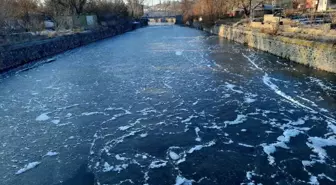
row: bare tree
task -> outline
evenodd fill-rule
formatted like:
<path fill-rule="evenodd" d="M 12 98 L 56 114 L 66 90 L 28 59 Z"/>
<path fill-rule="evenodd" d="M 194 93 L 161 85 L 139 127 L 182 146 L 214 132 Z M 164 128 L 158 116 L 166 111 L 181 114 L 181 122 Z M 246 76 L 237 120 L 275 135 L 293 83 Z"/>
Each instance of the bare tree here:
<path fill-rule="evenodd" d="M 199 7 L 198 9 L 193 9 L 194 3 L 193 1 L 189 0 L 182 0 L 181 5 L 181 9 L 183 16 L 184 21 L 187 22 L 185 21 L 190 21 L 192 18 L 194 14 L 194 13 L 197 14 L 201 12 L 196 12 L 199 11 Z M 195 12 L 193 11 L 195 10 L 197 11 Z"/>
<path fill-rule="evenodd" d="M 68 8 L 73 12 L 77 14 L 75 15 L 81 15 L 79 14 L 83 13 L 84 8 L 85 4 L 86 6 L 87 0 L 50 0 L 53 1 L 58 4 L 64 7 L 64 8 Z"/>
<path fill-rule="evenodd" d="M 126 0 L 128 8 L 129 8 L 130 15 L 133 17 L 139 18 L 140 17 L 144 14 L 143 13 L 144 0 Z"/>

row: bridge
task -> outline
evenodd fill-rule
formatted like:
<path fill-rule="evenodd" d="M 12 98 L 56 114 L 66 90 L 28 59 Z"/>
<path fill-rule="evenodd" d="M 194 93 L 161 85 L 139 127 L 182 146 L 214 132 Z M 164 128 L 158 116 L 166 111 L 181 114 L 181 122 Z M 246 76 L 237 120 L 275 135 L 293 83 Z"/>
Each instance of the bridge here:
<path fill-rule="evenodd" d="M 151 12 L 146 12 L 144 16 L 143 17 L 148 19 L 150 23 L 169 23 L 182 24 L 183 22 L 183 16 L 174 12 L 158 11 L 149 11 Z"/>

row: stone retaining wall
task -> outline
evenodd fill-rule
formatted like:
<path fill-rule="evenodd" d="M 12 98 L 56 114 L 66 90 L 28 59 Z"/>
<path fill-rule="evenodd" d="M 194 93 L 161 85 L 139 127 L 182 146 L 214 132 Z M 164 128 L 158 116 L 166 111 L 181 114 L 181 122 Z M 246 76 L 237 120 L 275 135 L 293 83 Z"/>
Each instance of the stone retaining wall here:
<path fill-rule="evenodd" d="M 106 38 L 110 37 L 127 32 L 140 27 L 148 25 L 146 21 L 142 21 L 137 24 L 128 23 L 130 24 L 122 25 L 112 28 L 107 28 L 96 30 L 79 33 L 68 35 L 61 36 L 54 38 L 43 40 L 14 45 L 2 47 L 0 47 L 0 72 L 37 60 L 46 57 L 50 56 L 81 46 Z"/>
<path fill-rule="evenodd" d="M 274 36 L 258 32 L 251 31 L 240 28 L 235 28 L 231 26 L 222 25 L 218 26 L 215 26 L 210 29 L 202 29 L 205 31 L 218 35 L 227 39 L 235 41 L 249 46 L 264 51 L 268 52 L 280 57 L 284 58 L 312 67 L 330 72 L 336 73 L 336 43 L 326 43 L 286 37 L 280 36 Z"/>

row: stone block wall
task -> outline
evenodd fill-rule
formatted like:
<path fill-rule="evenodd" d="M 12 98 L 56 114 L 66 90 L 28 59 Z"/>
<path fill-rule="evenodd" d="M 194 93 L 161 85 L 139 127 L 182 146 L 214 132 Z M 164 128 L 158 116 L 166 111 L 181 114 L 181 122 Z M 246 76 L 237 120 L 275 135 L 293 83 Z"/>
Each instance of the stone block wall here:
<path fill-rule="evenodd" d="M 146 25 L 148 23 L 142 20 L 137 26 L 133 26 L 131 22 L 128 24 L 118 26 L 111 28 L 107 28 L 90 31 L 68 35 L 61 36 L 54 38 L 44 40 L 36 41 L 2 47 L 0 47 L 0 72 L 34 61 L 39 59 L 57 54 L 68 50 L 88 44 L 99 40 L 121 34 Z"/>
<path fill-rule="evenodd" d="M 281 36 L 274 36 L 258 32 L 255 32 L 229 26 L 223 25 L 215 26 L 210 29 L 204 30 L 214 34 L 216 34 L 229 40 L 241 43 L 260 50 L 265 51 L 280 57 L 315 68 L 330 72 L 336 73 L 336 44 L 319 42 L 317 41 L 311 41 L 300 39 L 292 38 Z"/>

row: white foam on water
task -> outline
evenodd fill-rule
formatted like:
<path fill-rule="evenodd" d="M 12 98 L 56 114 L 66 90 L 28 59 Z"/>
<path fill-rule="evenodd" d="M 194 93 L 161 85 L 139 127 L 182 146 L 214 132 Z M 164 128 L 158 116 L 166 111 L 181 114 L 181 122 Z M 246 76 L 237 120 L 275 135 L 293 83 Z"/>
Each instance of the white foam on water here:
<path fill-rule="evenodd" d="M 227 82 L 224 83 L 226 83 L 225 87 L 230 90 L 241 94 L 244 92 L 239 90 L 234 89 L 236 86 Z"/>
<path fill-rule="evenodd" d="M 28 164 L 27 164 L 22 168 L 15 173 L 17 175 L 24 173 L 36 167 L 40 164 L 42 163 L 40 162 L 32 162 Z"/>
<path fill-rule="evenodd" d="M 247 120 L 247 116 L 245 115 L 243 115 L 239 114 L 235 120 L 231 121 L 225 121 L 224 123 L 226 124 L 233 125 L 242 123 L 246 121 Z"/>
<path fill-rule="evenodd" d="M 51 118 L 47 115 L 49 113 L 43 113 L 37 117 L 36 120 L 37 121 L 45 121 Z"/>

